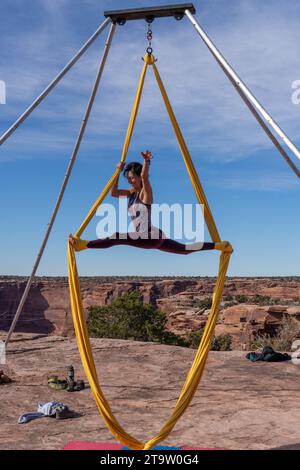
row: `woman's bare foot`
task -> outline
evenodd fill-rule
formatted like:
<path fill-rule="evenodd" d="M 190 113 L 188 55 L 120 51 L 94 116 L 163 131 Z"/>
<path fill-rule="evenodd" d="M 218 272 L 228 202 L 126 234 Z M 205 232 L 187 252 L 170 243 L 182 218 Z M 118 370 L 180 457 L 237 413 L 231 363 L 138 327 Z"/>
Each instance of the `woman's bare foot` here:
<path fill-rule="evenodd" d="M 231 245 L 228 241 L 223 241 L 215 243 L 215 249 L 223 252 L 232 253 L 233 251 L 233 249 Z"/>
<path fill-rule="evenodd" d="M 75 240 L 72 234 L 69 234 L 69 239 L 68 239 L 71 245 L 74 246 L 75 242 Z"/>

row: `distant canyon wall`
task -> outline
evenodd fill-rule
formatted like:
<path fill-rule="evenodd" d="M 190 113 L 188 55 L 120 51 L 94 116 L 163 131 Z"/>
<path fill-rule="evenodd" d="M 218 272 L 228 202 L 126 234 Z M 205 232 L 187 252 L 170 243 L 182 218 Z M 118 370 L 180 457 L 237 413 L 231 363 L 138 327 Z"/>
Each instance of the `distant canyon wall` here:
<path fill-rule="evenodd" d="M 168 319 L 167 328 L 175 333 L 183 336 L 204 326 L 210 309 L 201 308 L 201 302 L 213 294 L 215 279 L 211 278 L 143 278 L 139 279 L 125 278 L 91 278 L 80 279 L 83 304 L 85 310 L 92 305 L 102 306 L 110 304 L 113 300 L 127 292 L 138 290 L 144 302 L 149 303 L 165 312 Z M 235 298 L 235 296 L 247 296 L 240 305 L 233 305 L 223 300 L 215 334 L 232 334 L 234 348 L 247 348 L 255 332 L 270 332 L 275 331 L 284 315 L 292 315 L 295 320 L 300 322 L 300 278 L 228 278 L 224 290 L 223 299 Z M 74 334 L 70 305 L 68 282 L 66 278 L 37 278 L 32 287 L 17 327 L 16 331 L 50 334 L 69 335 Z M 0 277 L 0 330 L 8 330 L 26 285 L 26 278 Z M 260 306 L 250 302 L 256 295 L 267 296 L 278 304 Z"/>

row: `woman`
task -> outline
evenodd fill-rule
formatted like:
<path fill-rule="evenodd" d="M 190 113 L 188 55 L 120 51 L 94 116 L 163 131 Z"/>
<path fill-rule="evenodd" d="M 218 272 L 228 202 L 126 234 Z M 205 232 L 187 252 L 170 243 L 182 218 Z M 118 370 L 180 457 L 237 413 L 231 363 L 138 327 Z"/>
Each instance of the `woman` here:
<path fill-rule="evenodd" d="M 140 153 L 144 160 L 143 165 L 136 162 L 128 163 L 124 171 L 124 175 L 127 179 L 132 188 L 128 189 L 118 189 L 118 177 L 111 190 L 112 197 L 128 197 L 128 210 L 135 228 L 135 232 L 124 234 L 117 232 L 110 237 L 89 241 L 76 238 L 70 234 L 69 239 L 70 243 L 74 246 L 75 251 L 80 251 L 87 248 L 109 248 L 116 245 L 127 245 L 147 249 L 157 249 L 167 252 L 186 255 L 196 251 L 218 249 L 222 250 L 224 247 L 224 242 L 216 243 L 194 243 L 186 245 L 167 238 L 163 232 L 151 224 L 151 206 L 153 202 L 153 196 L 152 189 L 149 178 L 149 167 L 152 156 L 150 151 Z M 124 163 L 119 163 L 117 167 L 123 170 L 125 165 Z"/>

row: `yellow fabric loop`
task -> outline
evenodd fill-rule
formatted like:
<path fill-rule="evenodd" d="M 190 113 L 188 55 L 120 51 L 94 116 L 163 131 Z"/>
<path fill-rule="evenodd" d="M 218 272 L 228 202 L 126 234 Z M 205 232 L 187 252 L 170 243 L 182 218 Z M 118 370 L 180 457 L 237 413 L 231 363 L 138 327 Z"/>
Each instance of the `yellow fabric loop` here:
<path fill-rule="evenodd" d="M 204 205 L 204 216 L 213 241 L 219 243 L 219 249 L 221 250 L 218 275 L 214 291 L 211 309 L 201 342 L 174 409 L 170 417 L 154 438 L 144 443 L 133 437 L 124 430 L 114 415 L 101 389 L 94 361 L 81 299 L 79 278 L 77 270 L 75 254 L 72 245 L 68 242 L 68 265 L 71 306 L 75 331 L 80 355 L 86 375 L 90 384 L 93 395 L 100 413 L 111 433 L 123 444 L 134 450 L 148 450 L 166 438 L 188 406 L 194 395 L 203 373 L 206 361 L 211 345 L 211 341 L 217 318 L 228 267 L 232 250 L 231 245 L 226 242 L 220 242 L 220 237 L 201 184 L 191 158 L 155 64 L 154 56 L 147 54 L 144 59 L 144 64 L 139 83 L 124 143 L 121 162 L 125 162 L 134 127 L 142 93 L 148 64 L 152 65 L 160 89 L 182 153 L 187 169 L 199 203 Z M 94 215 L 98 207 L 103 201 L 121 170 L 117 169 L 92 207 L 86 218 L 76 233 L 75 237 L 80 237 Z"/>
<path fill-rule="evenodd" d="M 136 95 L 127 131 L 124 143 L 120 162 L 123 163 L 125 162 L 133 131 L 140 102 L 142 93 L 147 70 L 147 65 L 146 61 L 145 61 L 140 78 Z M 86 228 L 94 216 L 98 208 L 102 203 L 108 193 L 113 185 L 116 179 L 119 175 L 121 171 L 120 169 L 117 169 L 92 207 L 89 212 L 86 218 L 76 233 L 75 236 L 80 238 L 83 232 Z"/>
<path fill-rule="evenodd" d="M 164 100 L 171 122 L 177 138 L 180 149 L 182 154 L 194 189 L 199 203 L 204 205 L 204 217 L 209 231 L 212 239 L 215 243 L 220 241 L 220 237 L 205 195 L 201 184 L 187 147 L 184 139 L 175 116 L 165 89 L 156 66 L 154 62 L 153 68 L 157 82 Z"/>

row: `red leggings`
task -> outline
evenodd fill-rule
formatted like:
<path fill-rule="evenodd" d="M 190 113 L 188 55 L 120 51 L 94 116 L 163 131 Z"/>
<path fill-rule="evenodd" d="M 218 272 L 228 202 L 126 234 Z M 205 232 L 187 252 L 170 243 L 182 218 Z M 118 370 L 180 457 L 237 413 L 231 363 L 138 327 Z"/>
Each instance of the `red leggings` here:
<path fill-rule="evenodd" d="M 164 238 L 163 233 L 160 229 L 158 238 L 152 238 L 147 232 L 143 238 L 141 233 L 139 238 L 133 238 L 137 236 L 137 232 L 132 233 L 121 233 L 117 232 L 110 237 L 105 237 L 107 238 L 93 240 L 88 242 L 87 247 L 93 249 L 101 249 L 110 248 L 117 245 L 124 245 L 147 249 L 156 249 L 171 253 L 187 255 L 196 251 L 211 250 L 215 249 L 215 243 L 207 242 L 199 243 L 199 242 L 188 244 L 183 244 L 168 238 Z"/>

